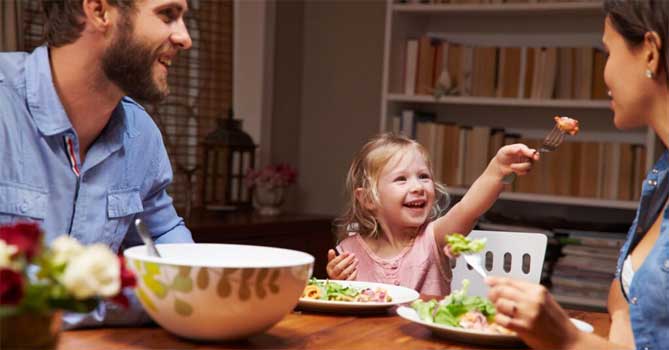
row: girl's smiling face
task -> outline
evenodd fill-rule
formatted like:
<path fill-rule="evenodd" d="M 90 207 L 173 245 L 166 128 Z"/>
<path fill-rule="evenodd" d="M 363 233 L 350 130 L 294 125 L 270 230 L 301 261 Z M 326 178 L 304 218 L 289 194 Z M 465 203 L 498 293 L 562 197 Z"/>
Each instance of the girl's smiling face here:
<path fill-rule="evenodd" d="M 384 229 L 394 233 L 403 232 L 416 229 L 424 224 L 431 211 L 435 198 L 435 187 L 433 182 L 432 175 L 425 158 L 414 146 L 403 152 L 399 152 L 390 159 L 379 175 L 377 186 L 379 204 L 374 210 L 377 218 Z"/>

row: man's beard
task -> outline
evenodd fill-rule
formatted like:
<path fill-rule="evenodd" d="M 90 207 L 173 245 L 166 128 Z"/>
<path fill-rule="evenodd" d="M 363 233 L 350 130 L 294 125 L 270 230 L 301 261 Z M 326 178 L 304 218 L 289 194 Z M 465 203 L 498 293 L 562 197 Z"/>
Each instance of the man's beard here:
<path fill-rule="evenodd" d="M 114 83 L 126 94 L 132 98 L 146 102 L 158 102 L 164 98 L 169 94 L 169 90 L 167 86 L 162 90 L 154 80 L 152 68 L 157 56 L 152 52 L 151 48 L 134 39 L 132 35 L 133 29 L 132 23 L 122 23 L 117 27 L 119 31 L 118 34 L 104 54 L 102 58 L 102 68 L 107 78 Z"/>

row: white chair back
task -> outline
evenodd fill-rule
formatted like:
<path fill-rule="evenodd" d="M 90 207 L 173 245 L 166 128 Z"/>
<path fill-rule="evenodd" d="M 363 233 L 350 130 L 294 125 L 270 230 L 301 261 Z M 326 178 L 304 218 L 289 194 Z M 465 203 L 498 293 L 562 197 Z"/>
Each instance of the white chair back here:
<path fill-rule="evenodd" d="M 473 230 L 468 237 L 472 239 L 486 238 L 486 244 L 482 254 L 483 267 L 488 275 L 509 277 L 539 283 L 541 276 L 547 244 L 547 236 L 540 233 L 528 233 Z M 471 282 L 468 290 L 468 295 L 482 296 L 486 297 L 489 289 L 482 277 L 465 262 L 462 256 L 455 261 L 451 290 L 460 290 L 464 277 Z"/>

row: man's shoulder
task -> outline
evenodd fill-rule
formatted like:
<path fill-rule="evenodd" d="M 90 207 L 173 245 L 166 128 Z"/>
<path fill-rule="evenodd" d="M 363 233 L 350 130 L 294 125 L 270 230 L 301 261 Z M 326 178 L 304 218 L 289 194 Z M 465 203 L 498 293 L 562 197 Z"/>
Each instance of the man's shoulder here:
<path fill-rule="evenodd" d="M 121 103 L 130 124 L 135 129 L 140 133 L 160 133 L 157 126 L 143 106 L 132 98 L 126 96 L 122 98 Z"/>

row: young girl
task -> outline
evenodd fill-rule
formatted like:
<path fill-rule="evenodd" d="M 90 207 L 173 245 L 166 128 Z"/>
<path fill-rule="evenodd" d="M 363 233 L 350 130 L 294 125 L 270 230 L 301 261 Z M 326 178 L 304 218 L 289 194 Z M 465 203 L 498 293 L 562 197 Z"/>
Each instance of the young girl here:
<path fill-rule="evenodd" d="M 445 295 L 450 293 L 451 270 L 445 255 L 445 235 L 455 232 L 466 234 L 470 232 L 478 218 L 494 203 L 504 186 L 502 182 L 503 177 L 513 172 L 519 175 L 525 175 L 531 168 L 531 159 L 538 159 L 536 152 L 522 144 L 509 145 L 501 148 L 480 177 L 472 185 L 460 202 L 443 216 L 439 217 L 448 200 L 445 188 L 434 180 L 428 153 L 423 146 L 411 139 L 391 134 L 382 134 L 366 143 L 351 164 L 347 177 L 347 189 L 351 198 L 345 214 L 339 219 L 341 228 L 340 242 L 337 247 L 338 257 L 333 249 L 328 252 L 327 271 L 329 278 L 383 282 L 412 288 L 424 294 Z"/>

